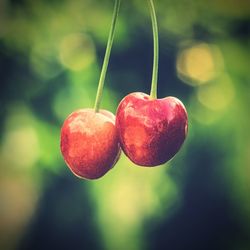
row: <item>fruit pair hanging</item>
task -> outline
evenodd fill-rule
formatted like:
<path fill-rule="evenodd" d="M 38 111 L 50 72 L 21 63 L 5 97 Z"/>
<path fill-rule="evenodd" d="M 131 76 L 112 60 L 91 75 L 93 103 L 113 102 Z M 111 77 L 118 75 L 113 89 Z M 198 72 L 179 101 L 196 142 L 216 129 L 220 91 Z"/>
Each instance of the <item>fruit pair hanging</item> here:
<path fill-rule="evenodd" d="M 115 31 L 115 27 L 118 15 L 120 4 L 120 0 L 116 0 L 114 10 L 107 46 L 97 92 L 94 109 L 81 109 L 74 112 L 68 116 L 63 125 L 61 131 L 61 151 L 65 161 L 72 172 L 78 177 L 88 179 L 98 179 L 108 172 L 118 161 L 122 149 L 129 159 L 137 165 L 151 167 L 160 165 L 168 161 L 178 152 L 186 137 L 188 124 L 186 109 L 180 100 L 174 97 L 168 97 L 161 99 L 157 99 L 158 57 L 158 34 L 157 21 L 154 7 L 153 0 L 148 0 L 152 23 L 154 43 L 154 52 L 153 69 L 151 89 L 150 95 L 140 92 L 132 93 L 123 98 L 118 107 L 116 117 L 109 111 L 100 109 L 100 105 L 105 78 Z"/>

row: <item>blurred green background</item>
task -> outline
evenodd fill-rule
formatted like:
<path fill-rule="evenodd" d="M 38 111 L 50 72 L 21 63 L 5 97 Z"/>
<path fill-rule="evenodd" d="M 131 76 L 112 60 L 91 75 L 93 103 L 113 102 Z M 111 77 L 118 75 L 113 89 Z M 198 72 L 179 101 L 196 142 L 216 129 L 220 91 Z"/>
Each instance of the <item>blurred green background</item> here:
<path fill-rule="evenodd" d="M 112 15 L 114 1 L 80 0 L 19 0 L 0 0 L 0 240 L 0 249 L 106 249 L 111 250 L 174 249 L 250 249 L 250 124 L 249 33 L 250 9 L 248 0 L 179 0 L 154 0 L 159 23 L 160 45 L 159 80 L 158 93 L 159 98 L 171 95 L 180 98 L 186 106 L 189 114 L 189 134 L 184 146 L 172 161 L 158 168 L 141 168 L 134 165 L 123 155 L 115 167 L 98 181 L 84 181 L 73 176 L 62 159 L 59 148 L 60 128 L 65 118 L 76 109 L 93 107 L 98 82 Z M 105 85 L 102 107 L 115 113 L 119 101 L 128 93 L 136 91 L 150 92 L 153 50 L 151 24 L 146 0 L 123 0 Z"/>

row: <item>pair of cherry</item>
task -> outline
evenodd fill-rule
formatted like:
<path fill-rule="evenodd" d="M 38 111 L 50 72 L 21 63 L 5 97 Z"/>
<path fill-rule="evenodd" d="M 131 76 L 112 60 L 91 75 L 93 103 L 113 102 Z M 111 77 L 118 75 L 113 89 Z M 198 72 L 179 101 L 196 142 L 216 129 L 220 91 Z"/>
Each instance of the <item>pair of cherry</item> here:
<path fill-rule="evenodd" d="M 132 93 L 123 98 L 119 105 L 115 116 L 109 111 L 99 109 L 101 96 L 110 53 L 114 35 L 114 30 L 120 4 L 120 0 L 116 0 L 111 28 L 96 98 L 95 109 L 81 109 L 74 112 L 65 120 L 61 130 L 61 149 L 65 162 L 73 173 L 80 178 L 91 179 L 96 179 L 101 177 L 105 174 L 115 165 L 119 158 L 122 149 L 129 159 L 137 165 L 150 167 L 160 165 L 168 161 L 178 152 L 186 137 L 188 128 L 187 112 L 184 106 L 180 100 L 174 97 L 168 97 L 161 99 L 157 99 L 156 95 L 157 85 L 158 61 L 158 34 L 157 25 L 153 1 L 149 0 L 154 36 L 154 61 L 151 94 L 149 95 L 140 92 Z"/>

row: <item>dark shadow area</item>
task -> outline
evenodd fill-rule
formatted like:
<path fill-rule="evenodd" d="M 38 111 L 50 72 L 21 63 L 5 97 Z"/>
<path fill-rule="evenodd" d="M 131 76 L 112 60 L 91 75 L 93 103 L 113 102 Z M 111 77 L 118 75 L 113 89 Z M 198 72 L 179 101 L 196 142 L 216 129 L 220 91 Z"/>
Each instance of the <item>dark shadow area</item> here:
<path fill-rule="evenodd" d="M 112 80 L 111 85 L 113 89 L 117 90 L 122 97 L 132 92 L 143 92 L 149 94 L 150 92 L 150 88 L 152 75 L 153 55 L 153 41 L 150 33 L 145 31 L 146 27 L 136 30 L 132 30 L 130 36 L 134 38 L 131 46 L 125 48 L 121 53 L 114 49 L 110 62 L 111 78 Z M 158 85 L 158 95 L 160 99 L 169 96 L 177 96 L 185 101 L 192 92 L 192 88 L 184 84 L 177 78 L 176 69 L 176 56 L 178 49 L 177 44 L 169 44 L 165 37 L 160 38 L 159 64 Z M 138 32 L 140 36 L 136 35 Z"/>
<path fill-rule="evenodd" d="M 75 178 L 69 173 L 62 176 L 47 176 L 48 181 L 44 191 L 43 196 L 40 201 L 38 210 L 36 212 L 28 230 L 27 231 L 20 244 L 18 249 L 23 250 L 65 249 L 101 249 L 99 244 L 100 235 L 99 237 L 95 222 L 95 211 L 91 202 L 88 196 L 85 183 Z"/>
<path fill-rule="evenodd" d="M 225 152 L 217 145 L 213 141 L 209 140 L 193 144 L 193 148 L 190 152 L 189 159 L 185 167 L 189 169 L 185 182 L 182 188 L 182 195 L 183 199 L 180 208 L 168 219 L 159 223 L 150 222 L 146 225 L 148 242 L 149 242 L 148 249 L 163 249 L 180 250 L 185 249 L 200 250 L 210 250 L 239 249 L 238 246 L 250 244 L 247 231 L 241 225 L 233 208 L 228 199 L 226 190 L 216 173 L 218 173 L 216 168 L 220 167 L 220 162 L 225 156 Z"/>

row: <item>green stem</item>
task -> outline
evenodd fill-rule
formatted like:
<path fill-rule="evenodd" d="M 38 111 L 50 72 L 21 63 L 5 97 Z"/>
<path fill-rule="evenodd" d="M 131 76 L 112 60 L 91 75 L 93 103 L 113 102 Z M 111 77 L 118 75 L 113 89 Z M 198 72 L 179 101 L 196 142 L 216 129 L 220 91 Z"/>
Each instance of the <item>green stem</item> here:
<path fill-rule="evenodd" d="M 159 52 L 159 46 L 158 29 L 157 20 L 154 5 L 153 0 L 148 0 L 152 24 L 153 33 L 154 51 L 153 67 L 152 78 L 151 88 L 150 97 L 156 99 L 157 97 L 157 89 L 158 71 Z"/>
<path fill-rule="evenodd" d="M 120 4 L 120 0 L 116 0 L 114 8 L 111 26 L 108 39 L 106 50 L 105 54 L 102 68 L 98 86 L 95 103 L 94 108 L 95 112 L 98 112 L 99 110 L 102 96 L 105 79 L 106 74 L 110 56 L 112 46 L 114 37 L 116 23 L 118 15 Z"/>

